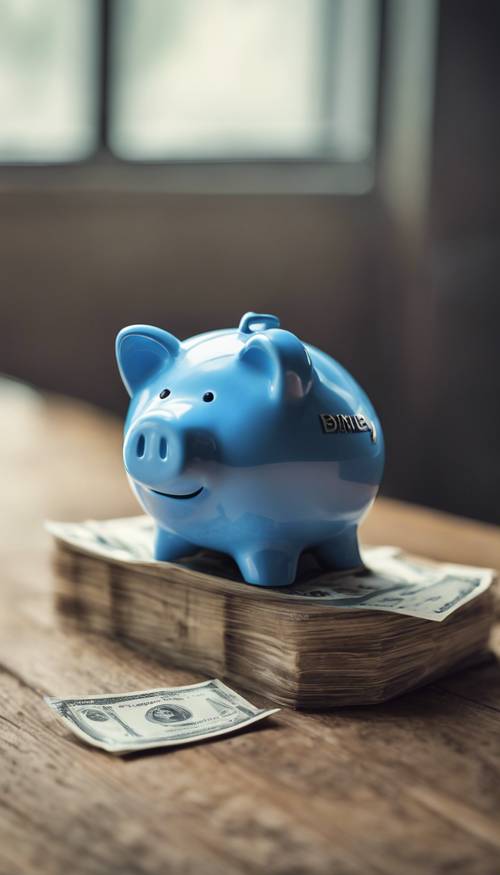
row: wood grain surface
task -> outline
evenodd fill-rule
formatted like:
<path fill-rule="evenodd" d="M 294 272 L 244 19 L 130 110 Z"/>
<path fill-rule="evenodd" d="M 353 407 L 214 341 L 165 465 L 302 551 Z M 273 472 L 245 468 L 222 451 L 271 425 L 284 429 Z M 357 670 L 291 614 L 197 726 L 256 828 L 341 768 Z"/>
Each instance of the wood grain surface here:
<path fill-rule="evenodd" d="M 284 709 L 262 727 L 206 744 L 119 758 L 85 747 L 50 713 L 41 696 L 114 692 L 198 681 L 199 675 L 164 666 L 109 639 L 60 625 L 54 606 L 49 540 L 43 531 L 42 518 L 75 519 L 126 515 L 137 510 L 121 470 L 120 425 L 108 416 L 64 399 L 45 399 L 6 384 L 0 391 L 3 418 L 0 439 L 1 506 L 0 667 L 0 875 L 50 875 L 67 872 L 112 875 L 263 873 L 274 875 L 346 875 L 353 873 L 496 875 L 500 869 L 500 669 L 496 660 L 455 675 L 383 705 L 304 714 Z M 497 529 L 380 499 L 365 525 L 365 541 L 398 544 L 417 553 L 462 562 L 500 567 L 500 537 Z"/>

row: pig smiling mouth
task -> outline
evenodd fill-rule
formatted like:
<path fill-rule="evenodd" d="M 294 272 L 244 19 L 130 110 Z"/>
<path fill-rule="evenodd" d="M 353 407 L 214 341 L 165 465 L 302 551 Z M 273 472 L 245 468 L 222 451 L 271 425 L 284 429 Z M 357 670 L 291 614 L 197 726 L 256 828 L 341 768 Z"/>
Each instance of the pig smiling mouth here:
<path fill-rule="evenodd" d="M 188 499 L 195 497 L 201 493 L 203 489 L 203 486 L 193 492 L 185 494 L 173 494 L 167 493 L 152 489 L 149 490 L 155 494 L 170 498 L 183 500 Z"/>

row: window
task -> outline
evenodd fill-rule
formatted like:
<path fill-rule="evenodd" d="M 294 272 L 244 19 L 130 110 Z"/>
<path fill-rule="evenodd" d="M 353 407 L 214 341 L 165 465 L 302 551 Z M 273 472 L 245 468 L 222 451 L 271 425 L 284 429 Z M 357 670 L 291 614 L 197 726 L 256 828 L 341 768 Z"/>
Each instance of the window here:
<path fill-rule="evenodd" d="M 97 87 L 96 82 L 97 0 L 0 0 L 0 160 L 4 162 L 52 162 L 78 160 L 94 151 L 97 145 Z"/>
<path fill-rule="evenodd" d="M 110 139 L 112 149 L 121 157 L 144 160 L 215 159 L 296 159 L 335 157 L 341 160 L 360 160 L 369 156 L 373 143 L 373 110 L 375 93 L 376 2 L 367 0 L 257 0 L 120 0 L 113 9 Z"/>
<path fill-rule="evenodd" d="M 217 164 L 259 167 L 298 164 L 330 170 L 334 164 L 353 167 L 373 157 L 377 82 L 379 3 L 375 0 L 0 0 L 0 163 L 61 163 L 106 157 L 107 173 L 115 160 L 122 167 L 124 162 L 186 165 Z"/>

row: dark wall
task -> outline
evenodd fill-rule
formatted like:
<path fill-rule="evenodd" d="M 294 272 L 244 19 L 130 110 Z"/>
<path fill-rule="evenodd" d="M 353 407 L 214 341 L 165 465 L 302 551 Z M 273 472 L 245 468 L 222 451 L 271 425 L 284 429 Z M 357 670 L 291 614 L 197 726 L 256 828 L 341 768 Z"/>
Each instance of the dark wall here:
<path fill-rule="evenodd" d="M 6 294 L 1 369 L 49 388 L 83 397 L 116 410 L 123 410 L 126 398 L 117 377 L 113 351 L 114 336 L 121 326 L 133 322 L 156 322 L 182 337 L 211 328 L 235 325 L 247 309 L 277 312 L 283 324 L 310 342 L 327 349 L 349 367 L 383 408 L 399 359 L 396 351 L 398 331 L 388 334 L 387 325 L 397 323 L 398 283 L 394 281 L 395 259 L 391 254 L 376 198 L 170 197 L 164 194 L 88 194 L 48 191 L 2 196 L 1 259 Z"/>

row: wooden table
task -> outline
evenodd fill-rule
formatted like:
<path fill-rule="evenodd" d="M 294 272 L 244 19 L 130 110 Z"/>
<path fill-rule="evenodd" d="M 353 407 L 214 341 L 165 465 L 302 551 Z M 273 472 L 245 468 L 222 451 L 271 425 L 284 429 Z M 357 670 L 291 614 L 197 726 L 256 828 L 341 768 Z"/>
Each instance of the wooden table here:
<path fill-rule="evenodd" d="M 500 872 L 500 670 L 496 661 L 447 679 L 382 706 L 312 714 L 283 710 L 262 728 L 209 743 L 121 759 L 84 746 L 58 722 L 43 702 L 42 696 L 122 691 L 197 681 L 200 677 L 161 665 L 112 641 L 63 629 L 55 614 L 51 594 L 50 543 L 41 526 L 45 517 L 64 519 L 117 516 L 138 512 L 121 470 L 120 427 L 116 420 L 83 405 L 61 399 L 47 399 L 6 386 L 0 390 L 1 417 L 0 454 L 2 497 L 0 616 L 0 875 L 83 873 L 133 875 L 170 872 L 203 875 L 243 872 L 288 875 L 367 873 L 456 873 L 490 875 Z M 500 567 L 500 537 L 497 529 L 380 498 L 365 527 L 364 539 L 373 543 L 394 543 L 437 558 Z"/>

